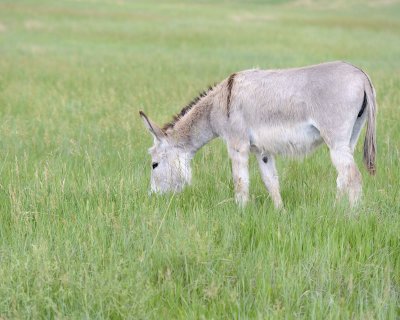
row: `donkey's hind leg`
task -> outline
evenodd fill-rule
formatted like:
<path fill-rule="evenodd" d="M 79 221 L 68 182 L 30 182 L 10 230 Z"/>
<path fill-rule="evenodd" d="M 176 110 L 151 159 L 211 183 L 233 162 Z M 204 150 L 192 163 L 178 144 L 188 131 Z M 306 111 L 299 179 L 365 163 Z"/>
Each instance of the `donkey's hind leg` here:
<path fill-rule="evenodd" d="M 360 199 L 362 191 L 362 180 L 361 175 L 354 160 L 353 156 L 353 152 L 350 146 L 345 146 L 341 147 L 337 147 L 330 149 L 330 153 L 332 161 L 338 173 L 337 182 L 337 198 L 340 198 L 344 193 L 348 193 L 349 201 L 352 206 L 356 204 Z"/>
<path fill-rule="evenodd" d="M 272 198 L 275 207 L 278 208 L 284 207 L 282 201 L 279 188 L 279 180 L 276 168 L 275 163 L 274 157 L 270 155 L 265 155 L 261 153 L 256 153 L 256 155 L 258 162 L 262 178 L 263 181 Z"/>

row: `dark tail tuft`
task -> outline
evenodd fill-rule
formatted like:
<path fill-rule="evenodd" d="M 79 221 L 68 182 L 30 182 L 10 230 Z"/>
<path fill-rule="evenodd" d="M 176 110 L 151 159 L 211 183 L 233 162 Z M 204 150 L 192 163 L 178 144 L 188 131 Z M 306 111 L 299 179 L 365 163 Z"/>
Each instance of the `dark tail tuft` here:
<path fill-rule="evenodd" d="M 375 165 L 376 157 L 376 150 L 377 152 L 376 143 L 376 106 L 375 91 L 369 78 L 368 77 L 369 82 L 366 86 L 366 90 L 365 91 L 368 105 L 367 110 L 367 128 L 364 143 L 364 163 L 368 171 L 371 175 L 375 175 L 376 171 L 376 163 Z"/>

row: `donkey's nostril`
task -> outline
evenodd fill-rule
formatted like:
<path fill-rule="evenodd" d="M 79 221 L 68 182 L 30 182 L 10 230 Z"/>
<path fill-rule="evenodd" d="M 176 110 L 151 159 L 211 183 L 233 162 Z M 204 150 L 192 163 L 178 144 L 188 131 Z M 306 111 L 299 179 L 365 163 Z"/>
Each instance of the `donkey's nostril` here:
<path fill-rule="evenodd" d="M 152 164 L 152 168 L 155 169 L 159 164 L 160 163 L 154 162 Z"/>

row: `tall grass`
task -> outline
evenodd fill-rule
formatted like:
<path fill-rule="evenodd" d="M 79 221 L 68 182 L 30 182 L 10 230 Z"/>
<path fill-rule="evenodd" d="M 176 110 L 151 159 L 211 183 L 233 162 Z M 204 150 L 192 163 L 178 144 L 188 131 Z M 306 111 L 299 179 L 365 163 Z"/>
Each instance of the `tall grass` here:
<path fill-rule="evenodd" d="M 267 3 L 216 2 L 40 1 L 25 1 L 0 3 L 0 318 L 113 318 L 236 318 L 395 319 L 400 317 L 400 196 L 399 192 L 400 90 L 400 6 L 394 2 L 324 2 L 274 1 Z M 244 210 L 234 204 L 229 160 L 223 143 L 217 140 L 203 148 L 193 160 L 193 184 L 181 194 L 156 197 L 148 197 L 150 159 L 146 151 L 152 142 L 137 114 L 143 108 L 157 123 L 165 122 L 199 91 L 235 71 L 252 67 L 271 68 L 298 66 L 339 59 L 347 60 L 363 68 L 371 77 L 378 92 L 378 174 L 372 179 L 362 167 L 360 141 L 355 154 L 364 179 L 364 202 L 356 211 L 334 203 L 336 174 L 325 147 L 300 162 L 286 159 L 278 162 L 285 212 L 276 212 L 259 176 L 255 161 L 251 160 L 251 201 Z"/>

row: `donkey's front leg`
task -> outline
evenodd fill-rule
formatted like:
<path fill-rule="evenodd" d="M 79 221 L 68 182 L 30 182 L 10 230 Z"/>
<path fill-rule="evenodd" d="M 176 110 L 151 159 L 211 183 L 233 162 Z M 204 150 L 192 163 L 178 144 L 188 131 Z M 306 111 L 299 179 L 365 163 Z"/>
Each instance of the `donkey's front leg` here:
<path fill-rule="evenodd" d="M 244 146 L 232 145 L 228 144 L 228 150 L 232 163 L 232 169 L 235 191 L 235 197 L 236 201 L 239 205 L 243 206 L 247 203 L 249 194 L 249 175 L 248 168 L 249 150 L 248 146 Z"/>

